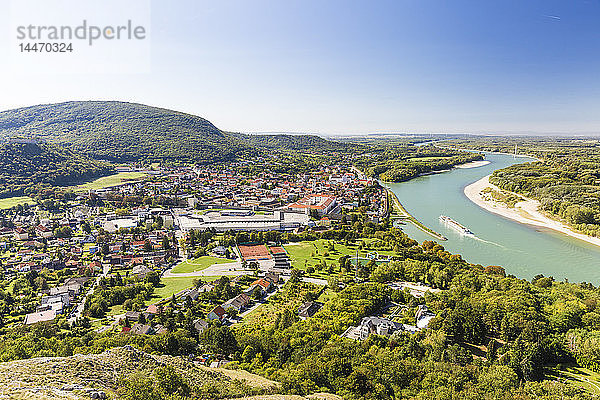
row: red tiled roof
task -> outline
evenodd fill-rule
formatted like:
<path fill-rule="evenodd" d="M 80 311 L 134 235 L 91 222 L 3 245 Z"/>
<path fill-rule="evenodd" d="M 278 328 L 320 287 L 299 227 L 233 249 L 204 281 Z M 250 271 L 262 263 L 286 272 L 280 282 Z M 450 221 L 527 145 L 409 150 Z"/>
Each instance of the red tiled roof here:
<path fill-rule="evenodd" d="M 260 278 L 252 283 L 250 286 L 259 285 L 266 289 L 267 289 L 271 286 L 271 282 L 268 281 L 262 278 Z"/>
<path fill-rule="evenodd" d="M 159 306 L 156 305 L 156 304 L 152 304 L 147 307 L 147 312 L 153 314 L 158 314 L 159 312 Z"/>

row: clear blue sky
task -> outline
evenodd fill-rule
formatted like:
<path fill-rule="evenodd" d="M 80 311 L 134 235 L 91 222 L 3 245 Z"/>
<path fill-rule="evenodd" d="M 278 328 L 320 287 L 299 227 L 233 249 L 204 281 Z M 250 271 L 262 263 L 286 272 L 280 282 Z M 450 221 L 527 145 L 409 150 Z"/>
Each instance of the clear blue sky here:
<path fill-rule="evenodd" d="M 189 112 L 207 118 L 223 129 L 239 131 L 285 131 L 330 133 L 405 132 L 574 133 L 600 133 L 600 1 L 507 0 L 397 1 L 254 1 L 152 1 L 151 49 L 152 57 L 150 73 L 126 74 L 24 75 L 17 77 L 4 73 L 0 79 L 0 109 L 64 100 L 113 99 L 138 102 Z M 8 23 L 5 15 L 0 23 Z"/>

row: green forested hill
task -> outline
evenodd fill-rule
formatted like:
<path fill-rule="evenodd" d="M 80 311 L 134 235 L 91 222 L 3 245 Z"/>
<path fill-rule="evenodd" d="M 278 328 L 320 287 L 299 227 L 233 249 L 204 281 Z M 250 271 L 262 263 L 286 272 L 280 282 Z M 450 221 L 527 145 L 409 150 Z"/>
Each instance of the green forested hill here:
<path fill-rule="evenodd" d="M 344 152 L 363 149 L 366 146 L 360 146 L 355 144 L 339 142 L 325 139 L 319 136 L 306 134 L 301 135 L 283 134 L 262 134 L 264 135 L 248 134 L 232 133 L 232 135 L 242 141 L 247 143 L 252 146 L 263 149 L 292 150 L 306 152 L 312 152 L 321 153 L 329 151 L 340 151 Z"/>
<path fill-rule="evenodd" d="M 107 162 L 164 162 L 172 164 L 205 164 L 231 161 L 250 157 L 273 155 L 292 157 L 294 166 L 303 161 L 307 155 L 318 154 L 328 157 L 360 150 L 365 146 L 330 141 L 314 135 L 249 135 L 222 131 L 204 118 L 179 112 L 140 104 L 112 101 L 75 101 L 63 103 L 40 105 L 0 112 L 0 197 L 38 193 L 40 188 L 70 184 L 108 174 L 112 170 Z"/>
<path fill-rule="evenodd" d="M 354 144 L 332 141 L 313 135 L 253 135 L 223 132 L 207 120 L 200 117 L 175 111 L 140 104 L 112 101 L 74 101 L 65 103 L 41 105 L 0 112 L 0 138 L 35 138 L 44 140 L 99 159 L 119 162 L 142 161 L 154 161 L 207 163 L 229 161 L 246 156 L 258 155 L 275 150 L 320 153 L 338 151 L 346 152 L 364 147 Z"/>
<path fill-rule="evenodd" d="M 88 155 L 94 158 L 115 161 L 175 161 L 200 163 L 226 161 L 246 153 L 253 153 L 253 149 L 242 141 L 222 132 L 211 123 L 203 118 L 179 112 L 139 104 L 111 101 L 81 101 L 35 106 L 0 112 L 0 138 L 21 137 L 42 139 Z"/>
<path fill-rule="evenodd" d="M 36 143 L 12 142 L 0 143 L 0 198 L 17 195 L 32 194 L 42 188 L 58 185 L 63 185 L 75 182 L 94 178 L 105 175 L 111 172 L 112 168 L 109 164 L 97 161 L 75 153 L 71 150 L 47 143 Z"/>

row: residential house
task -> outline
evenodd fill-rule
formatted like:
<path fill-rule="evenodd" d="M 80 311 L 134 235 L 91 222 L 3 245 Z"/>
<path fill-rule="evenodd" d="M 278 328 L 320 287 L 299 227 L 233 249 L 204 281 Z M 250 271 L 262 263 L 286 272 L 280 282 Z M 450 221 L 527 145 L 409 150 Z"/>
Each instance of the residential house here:
<path fill-rule="evenodd" d="M 65 262 L 65 264 L 66 268 L 73 269 L 82 269 L 82 266 L 80 261 L 73 259 L 71 259 Z"/>
<path fill-rule="evenodd" d="M 269 291 L 274 287 L 273 283 L 266 279 L 262 278 L 260 278 L 252 283 L 249 287 L 249 288 L 244 291 L 245 294 L 250 295 L 251 295 L 255 292 L 256 288 L 259 288 L 262 294 L 264 294 Z"/>
<path fill-rule="evenodd" d="M 53 310 L 57 314 L 62 314 L 63 311 L 70 306 L 70 296 L 68 292 L 54 295 L 46 296 L 42 297 L 40 304 L 36 310 L 42 312 L 40 311 Z"/>
<path fill-rule="evenodd" d="M 201 333 L 209 327 L 209 323 L 205 320 L 201 319 L 197 319 L 199 320 L 194 321 L 194 327 L 198 333 L 199 334 L 203 334 Z"/>
<path fill-rule="evenodd" d="M 80 293 L 82 287 L 81 283 L 75 281 L 71 281 L 73 282 L 66 283 L 60 286 L 50 288 L 49 294 L 53 296 L 53 295 L 57 295 L 67 293 L 71 300 Z"/>
<path fill-rule="evenodd" d="M 146 312 L 149 314 L 154 314 L 152 315 L 160 314 L 162 311 L 162 306 L 160 305 L 152 304 L 148 306 Z"/>
<path fill-rule="evenodd" d="M 371 316 L 369 317 L 364 317 L 359 325 L 355 327 L 349 327 L 341 336 L 357 340 L 365 340 L 372 334 L 376 334 L 386 336 L 390 336 L 394 331 L 404 330 L 404 325 L 400 323 L 389 320 L 385 318 Z"/>
<path fill-rule="evenodd" d="M 144 335 L 148 335 L 153 333 L 153 328 L 149 325 L 144 324 L 136 323 L 131 328 L 129 332 L 133 334 Z"/>
<path fill-rule="evenodd" d="M 226 312 L 225 309 L 221 306 L 219 305 L 214 308 L 207 314 L 207 318 L 210 320 L 217 320 L 221 321 L 224 317 Z"/>
<path fill-rule="evenodd" d="M 133 322 L 137 322 L 139 319 L 141 314 L 140 312 L 132 311 L 127 311 L 125 315 L 126 320 Z"/>
<path fill-rule="evenodd" d="M 89 265 L 89 268 L 94 272 L 101 272 L 102 270 L 102 266 L 100 262 L 96 261 L 92 261 Z"/>
<path fill-rule="evenodd" d="M 199 293 L 203 293 L 212 291 L 215 287 L 215 284 L 212 282 L 210 282 L 203 285 L 199 288 L 198 289 Z"/>
<path fill-rule="evenodd" d="M 14 238 L 17 240 L 27 240 L 29 239 L 29 235 L 27 231 L 21 227 L 17 227 L 14 231 Z"/>
<path fill-rule="evenodd" d="M 223 309 L 227 310 L 232 309 L 234 309 L 239 312 L 245 308 L 249 303 L 250 302 L 250 298 L 247 294 L 243 293 L 242 293 L 237 296 L 229 300 L 222 304 Z"/>
<path fill-rule="evenodd" d="M 304 303 L 298 310 L 298 314 L 301 319 L 306 319 L 312 317 L 323 305 L 322 303 L 313 301 L 311 301 Z"/>
<path fill-rule="evenodd" d="M 48 228 L 42 225 L 37 225 L 35 228 L 36 234 L 40 237 L 47 238 L 51 238 L 53 235 L 53 231 Z"/>
<path fill-rule="evenodd" d="M 188 298 L 188 297 L 192 300 L 196 300 L 201 292 L 199 289 L 194 287 L 195 288 L 188 288 L 183 290 L 179 292 L 175 295 L 176 298 L 180 298 L 184 300 Z"/>

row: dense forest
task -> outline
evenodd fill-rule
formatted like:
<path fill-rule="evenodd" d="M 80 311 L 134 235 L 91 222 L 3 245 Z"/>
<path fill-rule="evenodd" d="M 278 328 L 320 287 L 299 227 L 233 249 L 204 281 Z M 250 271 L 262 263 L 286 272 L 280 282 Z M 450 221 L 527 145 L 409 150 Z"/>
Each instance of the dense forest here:
<path fill-rule="evenodd" d="M 255 156 L 266 156 L 274 153 L 295 152 L 306 154 L 325 154 L 329 152 L 355 153 L 366 150 L 366 146 L 329 140 L 313 135 L 300 135 L 278 134 L 252 135 L 222 131 L 205 119 L 189 114 L 139 104 L 111 101 L 81 101 L 36 106 L 0 112 L 0 138 L 19 138 L 43 140 L 98 159 L 120 162 L 145 161 L 160 161 L 170 163 L 196 163 L 201 164 L 232 161 Z"/>
<path fill-rule="evenodd" d="M 419 247 L 411 247 L 399 232 L 393 229 L 375 233 L 388 248 L 401 244 L 398 261 L 371 267 L 370 276 L 372 281 L 404 280 L 424 282 L 445 290 L 438 294 L 427 294 L 424 299 L 416 299 L 405 292 L 391 290 L 383 284 L 367 283 L 347 286 L 313 318 L 306 321 L 298 321 L 283 314 L 269 327 L 254 325 L 235 332 L 241 354 L 240 367 L 281 380 L 288 392 L 301 394 L 325 388 L 348 398 L 388 399 L 397 398 L 432 399 L 486 399 L 510 398 L 531 399 L 590 398 L 579 390 L 544 379 L 556 364 L 577 361 L 581 364 L 600 371 L 599 335 L 600 321 L 600 292 L 591 285 L 554 282 L 553 278 L 540 276 L 530 282 L 506 275 L 502 267 L 471 265 L 434 242 L 425 242 Z M 426 331 L 415 334 L 397 333 L 390 337 L 374 336 L 363 342 L 356 343 L 339 337 L 347 326 L 356 325 L 362 317 L 370 315 L 390 301 L 412 307 L 423 302 L 438 315 Z"/>
<path fill-rule="evenodd" d="M 542 209 L 582 232 L 594 236 L 600 236 L 600 140 L 592 138 L 543 138 L 527 137 L 507 138 L 490 137 L 486 138 L 473 138 L 468 142 L 452 141 L 454 146 L 493 151 L 513 151 L 516 144 L 518 152 L 538 157 L 538 161 L 511 166 L 494 172 L 489 181 L 503 189 L 525 195 L 540 201 Z"/>
<path fill-rule="evenodd" d="M 70 150 L 46 143 L 18 142 L 9 142 L 0 145 L 0 198 L 11 196 L 33 195 L 44 189 L 99 177 L 110 173 L 114 170 L 109 164 L 97 161 L 75 153 Z"/>
<path fill-rule="evenodd" d="M 417 148 L 413 145 L 431 139 L 431 136 L 402 136 L 395 138 L 372 136 L 362 138 L 330 140 L 314 135 L 300 135 L 278 134 L 252 135 L 222 131 L 205 119 L 189 114 L 139 104 L 111 101 L 79 101 L 55 104 L 41 105 L 0 112 L 0 139 L 28 139 L 43 140 L 98 159 L 121 162 L 138 161 L 156 161 L 194 163 L 211 163 L 237 160 L 253 156 L 268 156 L 274 153 L 289 152 L 305 155 L 316 154 L 329 155 L 333 152 L 349 155 L 368 154 L 360 164 L 378 164 L 371 172 L 388 180 L 404 180 L 413 174 L 439 170 L 479 156 L 425 146 Z"/>
<path fill-rule="evenodd" d="M 193 115 L 137 104 L 112 101 L 86 101 L 34 106 L 0 113 L 0 137 L 8 138 L 13 137 L 40 138 L 94 158 L 121 162 L 136 161 L 179 161 L 197 163 L 215 162 L 232 160 L 239 156 L 256 152 L 250 146 L 235 138 L 222 132 L 207 120 Z"/>

